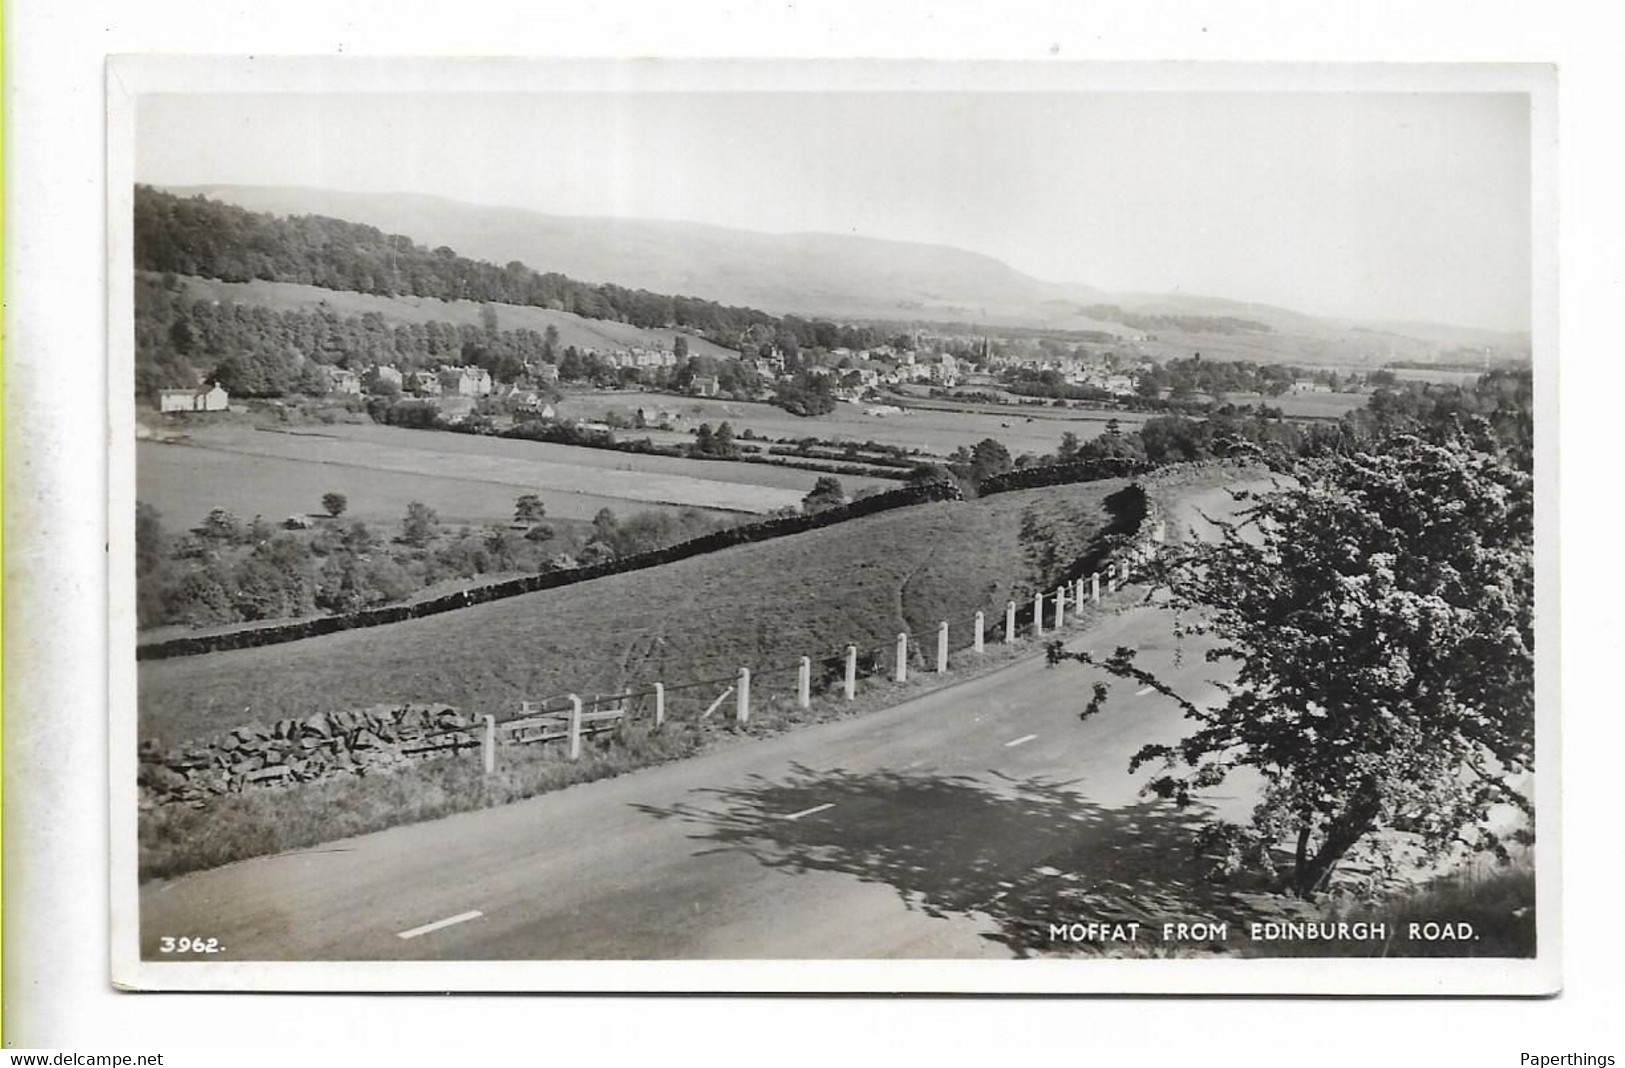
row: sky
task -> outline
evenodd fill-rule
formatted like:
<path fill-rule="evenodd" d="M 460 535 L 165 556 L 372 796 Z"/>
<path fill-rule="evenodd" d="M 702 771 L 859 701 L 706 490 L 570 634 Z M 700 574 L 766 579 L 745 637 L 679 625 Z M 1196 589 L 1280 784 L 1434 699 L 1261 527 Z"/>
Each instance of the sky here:
<path fill-rule="evenodd" d="M 136 180 L 162 185 L 241 184 L 420 193 L 554 214 L 673 219 L 764 231 L 841 233 L 951 245 L 991 255 L 1032 276 L 1122 292 L 1189 293 L 1253 301 L 1344 319 L 1429 321 L 1527 331 L 1531 304 L 1531 159 L 1528 97 L 1511 93 L 820 92 L 468 94 L 204 94 L 148 96 L 137 111 Z"/>

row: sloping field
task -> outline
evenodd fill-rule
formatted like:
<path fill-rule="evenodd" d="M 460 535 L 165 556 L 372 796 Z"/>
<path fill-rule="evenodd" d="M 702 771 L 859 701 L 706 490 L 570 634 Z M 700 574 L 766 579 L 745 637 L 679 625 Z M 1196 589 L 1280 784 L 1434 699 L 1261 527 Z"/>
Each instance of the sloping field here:
<path fill-rule="evenodd" d="M 391 701 L 444 701 L 475 712 L 512 715 L 520 701 L 573 691 L 586 694 L 663 681 L 670 685 L 732 673 L 739 667 L 792 664 L 798 656 L 832 657 L 850 641 L 867 650 L 889 645 L 901 629 L 931 643 L 938 620 L 952 620 L 955 646 L 966 643 L 970 617 L 980 608 L 995 622 L 1007 598 L 1035 579 L 1028 551 L 1037 541 L 1051 541 L 1058 559 L 1079 556 L 1108 518 L 1102 500 L 1125 484 L 1114 481 L 1003 494 L 973 502 L 946 502 L 898 510 L 791 537 L 425 619 L 276 646 L 141 663 L 139 675 L 139 734 L 170 743 L 242 724 Z M 761 678 L 763 693 L 787 678 L 779 673 Z"/>
<path fill-rule="evenodd" d="M 385 297 L 299 284 L 256 280 L 242 284 L 186 275 L 181 281 L 190 298 L 264 307 L 275 310 L 303 310 L 325 305 L 337 314 L 358 316 L 371 312 L 379 313 L 389 325 L 435 321 L 481 326 L 481 303 L 412 296 Z M 493 303 L 501 330 L 531 329 L 543 333 L 550 324 L 558 330 L 560 345 L 601 350 L 646 347 L 670 349 L 676 336 L 687 336 L 690 354 L 736 358 L 738 353 L 677 330 L 638 327 L 613 321 L 589 319 L 569 313 L 536 307 Z"/>

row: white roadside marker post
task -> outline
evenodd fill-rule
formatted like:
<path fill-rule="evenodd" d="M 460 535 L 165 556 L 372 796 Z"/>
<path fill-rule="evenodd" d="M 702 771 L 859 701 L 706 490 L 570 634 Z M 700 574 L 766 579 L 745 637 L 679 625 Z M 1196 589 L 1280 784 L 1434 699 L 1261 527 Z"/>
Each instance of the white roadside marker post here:
<path fill-rule="evenodd" d="M 1044 599 L 1043 592 L 1035 593 L 1033 617 L 1033 632 L 1035 637 L 1042 637 L 1044 633 L 1043 612 L 1043 603 Z"/>
<path fill-rule="evenodd" d="M 483 769 L 486 776 L 495 772 L 495 752 L 496 748 L 495 719 L 493 714 L 487 714 L 483 716 L 484 726 L 483 741 L 482 745 Z"/>
<path fill-rule="evenodd" d="M 1085 601 L 1084 584 L 1084 580 L 1081 576 L 1076 579 L 1074 587 L 1074 603 L 1076 611 L 1081 611 Z"/>
<path fill-rule="evenodd" d="M 938 674 L 946 674 L 948 667 L 948 657 L 949 625 L 947 621 L 942 621 L 939 625 L 937 647 L 937 662 L 936 669 Z"/>
<path fill-rule="evenodd" d="M 665 688 L 662 682 L 656 682 L 654 686 L 655 708 L 655 727 L 662 727 L 665 717 Z"/>
<path fill-rule="evenodd" d="M 1065 584 L 1057 588 L 1055 595 L 1056 608 L 1055 617 L 1055 628 L 1058 632 L 1064 627 L 1065 621 L 1067 594 Z"/>
<path fill-rule="evenodd" d="M 581 752 L 582 722 L 582 711 L 583 707 L 581 698 L 575 694 L 571 694 L 567 696 L 571 704 L 568 723 L 568 759 L 572 761 L 579 759 Z"/>
<path fill-rule="evenodd" d="M 1009 645 L 1014 643 L 1016 635 L 1016 602 L 1012 600 L 1007 602 L 1005 621 L 1004 644 Z"/>
<path fill-rule="evenodd" d="M 809 657 L 803 656 L 800 662 L 798 677 L 798 705 L 804 709 L 810 707 L 810 691 L 811 661 Z"/>
<path fill-rule="evenodd" d="M 906 631 L 898 634 L 896 649 L 895 671 L 894 678 L 896 682 L 901 683 L 906 681 L 907 673 L 907 640 L 908 636 Z"/>
<path fill-rule="evenodd" d="M 846 649 L 844 687 L 846 701 L 852 701 L 855 697 L 856 665 L 857 647 L 849 643 Z"/>
<path fill-rule="evenodd" d="M 1097 570 L 1091 577 L 1091 598 L 1093 603 L 1098 604 L 1100 600 L 1100 574 Z"/>
<path fill-rule="evenodd" d="M 749 667 L 740 667 L 736 692 L 736 723 L 743 724 L 748 723 L 750 712 L 750 680 L 751 674 Z"/>
<path fill-rule="evenodd" d="M 982 654 L 985 648 L 984 637 L 984 615 L 983 611 L 976 611 L 974 618 L 974 628 L 973 649 L 976 654 Z"/>

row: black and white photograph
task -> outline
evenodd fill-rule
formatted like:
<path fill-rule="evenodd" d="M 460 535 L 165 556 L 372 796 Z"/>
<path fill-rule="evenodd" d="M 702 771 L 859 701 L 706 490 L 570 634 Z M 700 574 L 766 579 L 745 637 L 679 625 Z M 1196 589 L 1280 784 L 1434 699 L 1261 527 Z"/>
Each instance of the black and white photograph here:
<path fill-rule="evenodd" d="M 995 993 L 1548 994 L 1558 988 L 1557 788 L 1553 71 L 1535 66 L 568 62 L 114 57 L 109 70 L 110 699 L 114 982 L 133 989 L 716 989 Z"/>

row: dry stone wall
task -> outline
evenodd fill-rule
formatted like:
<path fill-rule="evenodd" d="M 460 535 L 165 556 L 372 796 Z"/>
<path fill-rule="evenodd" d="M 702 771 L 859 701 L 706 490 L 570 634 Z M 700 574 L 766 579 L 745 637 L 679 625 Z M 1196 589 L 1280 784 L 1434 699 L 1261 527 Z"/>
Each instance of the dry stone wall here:
<path fill-rule="evenodd" d="M 383 705 L 239 727 L 218 736 L 165 749 L 151 742 L 142 743 L 139 753 L 138 784 L 142 801 L 146 805 L 185 804 L 200 806 L 219 796 L 308 782 L 335 775 L 365 775 L 481 746 L 482 720 L 444 704 Z"/>

